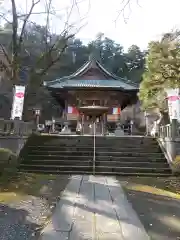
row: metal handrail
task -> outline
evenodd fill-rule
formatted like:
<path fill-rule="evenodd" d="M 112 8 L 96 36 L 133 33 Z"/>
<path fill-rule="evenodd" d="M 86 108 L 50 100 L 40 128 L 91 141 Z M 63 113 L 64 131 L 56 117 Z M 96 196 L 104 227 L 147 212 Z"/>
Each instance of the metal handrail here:
<path fill-rule="evenodd" d="M 96 153 L 95 155 L 96 151 L 96 121 L 94 121 L 93 126 L 94 130 L 93 133 L 94 131 L 93 138 L 93 175 L 95 175 L 95 170 L 96 164 L 95 166 L 96 162 Z"/>

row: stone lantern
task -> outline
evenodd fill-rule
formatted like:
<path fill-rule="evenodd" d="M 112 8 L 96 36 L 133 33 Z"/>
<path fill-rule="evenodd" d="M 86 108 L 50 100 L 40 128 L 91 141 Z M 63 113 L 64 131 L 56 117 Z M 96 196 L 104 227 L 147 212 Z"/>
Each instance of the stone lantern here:
<path fill-rule="evenodd" d="M 40 116 L 41 114 L 41 107 L 40 106 L 36 106 L 33 110 L 35 117 L 36 127 L 38 128 Z"/>

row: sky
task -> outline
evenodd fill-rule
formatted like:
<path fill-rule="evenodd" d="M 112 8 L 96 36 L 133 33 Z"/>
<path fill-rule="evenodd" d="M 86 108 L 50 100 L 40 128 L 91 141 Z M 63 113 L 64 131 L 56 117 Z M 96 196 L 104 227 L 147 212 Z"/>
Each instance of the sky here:
<path fill-rule="evenodd" d="M 64 27 L 64 22 L 68 19 L 70 24 L 76 26 L 76 29 L 73 28 L 73 32 L 79 30 L 76 36 L 86 43 L 95 39 L 96 35 L 100 32 L 104 33 L 108 37 L 123 45 L 125 50 L 133 44 L 137 45 L 142 49 L 146 49 L 149 41 L 159 39 L 162 35 L 162 34 L 176 28 L 180 27 L 180 19 L 179 14 L 180 4 L 180 0 L 131 0 L 130 8 L 127 6 L 125 11 L 121 13 L 117 20 L 118 11 L 122 9 L 126 0 L 78 0 L 78 9 L 75 5 L 71 12 L 72 0 L 53 0 L 53 6 L 56 11 L 57 9 L 58 17 L 51 17 L 51 27 L 54 32 L 61 32 Z M 25 11 L 29 6 L 30 0 L 15 0 L 19 3 L 18 7 Z M 33 15 L 32 19 L 38 23 L 43 23 L 45 16 L 43 15 Z M 45 0 L 41 0 L 41 2 L 34 11 L 42 11 Z M 6 6 L 9 0 L 5 0 Z"/>

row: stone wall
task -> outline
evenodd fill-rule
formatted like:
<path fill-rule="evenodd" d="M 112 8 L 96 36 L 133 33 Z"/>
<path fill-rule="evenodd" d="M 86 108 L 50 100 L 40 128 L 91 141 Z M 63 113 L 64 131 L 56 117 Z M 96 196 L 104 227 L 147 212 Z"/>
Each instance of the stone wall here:
<path fill-rule="evenodd" d="M 166 137 L 162 138 L 159 138 L 158 141 L 161 148 L 171 168 L 174 173 L 180 173 L 180 138 L 177 138 L 179 137 L 173 139 L 170 137 Z"/>
<path fill-rule="evenodd" d="M 174 141 L 173 142 L 171 138 L 167 138 L 167 137 L 165 138 L 159 138 L 159 140 L 158 138 L 159 144 L 167 159 L 167 160 L 169 163 L 170 164 L 172 163 L 174 158 L 175 158 L 176 154 L 176 145 Z"/>
<path fill-rule="evenodd" d="M 153 128 L 154 122 L 155 121 L 160 118 L 157 110 L 155 108 L 155 110 L 148 113 L 147 117 L 145 117 L 145 115 L 144 111 L 142 111 L 141 107 L 140 102 L 137 102 L 137 103 L 131 106 L 126 107 L 122 112 L 121 115 L 121 120 L 122 124 L 127 118 L 133 119 L 134 121 L 135 127 L 138 129 L 144 129 L 147 127 L 148 132 L 151 132 L 152 128 Z"/>
<path fill-rule="evenodd" d="M 18 155 L 20 151 L 24 145 L 27 140 L 28 137 L 24 137 L 14 136 L 10 137 L 12 136 L 8 136 L 6 137 L 0 137 L 0 148 L 5 148 L 9 149 L 17 155 Z"/>
<path fill-rule="evenodd" d="M 145 120 L 144 112 L 142 111 L 140 107 L 140 103 L 138 101 L 138 103 L 131 106 L 128 106 L 122 111 L 121 116 L 121 122 L 124 123 L 127 118 L 133 119 L 135 124 L 138 128 L 145 128 L 146 125 Z"/>
<path fill-rule="evenodd" d="M 0 148 L 4 148 L 9 149 L 17 155 L 18 155 L 20 151 L 24 145 L 29 136 L 32 134 L 34 126 L 34 123 L 29 122 L 25 122 L 16 120 L 6 120 L 0 119 Z"/>
<path fill-rule="evenodd" d="M 175 141 L 176 155 L 180 155 L 180 138 L 177 138 Z"/>

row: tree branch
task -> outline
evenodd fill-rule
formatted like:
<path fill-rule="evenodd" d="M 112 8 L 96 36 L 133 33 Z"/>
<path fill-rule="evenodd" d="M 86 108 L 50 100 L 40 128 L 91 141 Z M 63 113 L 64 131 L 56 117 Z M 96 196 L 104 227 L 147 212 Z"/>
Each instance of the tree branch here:
<path fill-rule="evenodd" d="M 122 7 L 118 12 L 118 14 L 115 20 L 115 24 L 119 18 L 122 13 L 123 15 L 124 21 L 125 19 L 125 9 L 128 7 L 130 7 L 130 4 L 132 0 L 122 0 L 121 5 L 124 5 Z"/>
<path fill-rule="evenodd" d="M 33 0 L 32 0 L 32 4 L 30 9 L 24 20 L 20 35 L 19 39 L 18 50 L 21 51 L 21 47 L 23 40 L 23 36 L 25 29 L 27 23 L 29 18 L 31 15 L 34 8 L 40 1 L 40 0 L 35 1 Z"/>
<path fill-rule="evenodd" d="M 12 24 L 13 23 L 9 21 L 5 16 L 5 14 L 0 13 L 0 18 L 4 19 L 8 24 Z"/>
<path fill-rule="evenodd" d="M 47 11 L 44 11 L 40 12 L 32 12 L 31 15 L 38 15 L 47 14 Z M 18 15 L 18 19 L 19 17 L 20 19 L 25 17 L 28 15 L 26 14 L 25 14 Z M 49 11 L 51 12 L 48 13 L 54 15 L 54 12 Z"/>
<path fill-rule="evenodd" d="M 49 0 L 48 4 L 46 0 L 46 3 L 47 11 L 46 26 L 45 42 L 46 46 L 46 53 L 47 51 L 48 46 L 48 42 L 49 28 L 49 18 L 50 12 L 52 1 L 53 0 Z"/>
<path fill-rule="evenodd" d="M 11 65 L 11 60 L 8 55 L 3 45 L 0 43 L 0 46 L 4 55 L 6 58 L 7 62 Z"/>
<path fill-rule="evenodd" d="M 13 33 L 12 34 L 12 66 L 11 64 L 12 68 L 12 77 L 14 84 L 17 84 L 18 83 L 17 70 L 17 64 L 18 48 L 17 41 L 18 33 L 17 35 L 18 27 L 18 22 L 16 6 L 15 0 L 11 0 L 12 8 L 12 18 L 13 16 L 12 29 Z"/>
<path fill-rule="evenodd" d="M 131 6 L 134 1 L 135 0 L 122 0 L 120 4 L 121 5 L 121 9 L 119 10 L 117 15 L 115 19 L 115 23 L 116 25 L 118 18 L 119 20 L 120 15 L 122 15 L 125 23 L 127 23 L 127 21 L 129 17 L 130 16 L 126 17 L 125 15 L 125 11 L 128 7 L 129 9 L 129 16 L 131 11 Z M 136 0 L 136 4 L 140 7 L 139 0 Z"/>
<path fill-rule="evenodd" d="M 0 65 L 1 71 L 4 71 L 7 75 L 10 79 L 12 76 L 11 69 L 9 69 L 9 68 L 1 59 L 0 61 Z"/>
<path fill-rule="evenodd" d="M 15 52 L 14 52 L 16 48 L 16 52 L 17 50 L 17 33 L 18 25 L 17 12 L 16 7 L 15 0 L 11 0 L 12 6 L 12 11 L 13 21 L 12 26 L 13 32 L 12 36 L 13 46 L 13 54 L 15 54 Z"/>
<path fill-rule="evenodd" d="M 56 58 L 50 62 L 49 63 L 46 67 L 46 68 L 41 71 L 38 75 L 41 76 L 43 76 L 55 63 L 61 59 L 62 55 L 63 51 L 64 52 L 68 45 L 68 40 L 74 36 L 75 35 L 69 35 L 65 40 L 66 43 L 65 43 L 60 52 Z"/>

